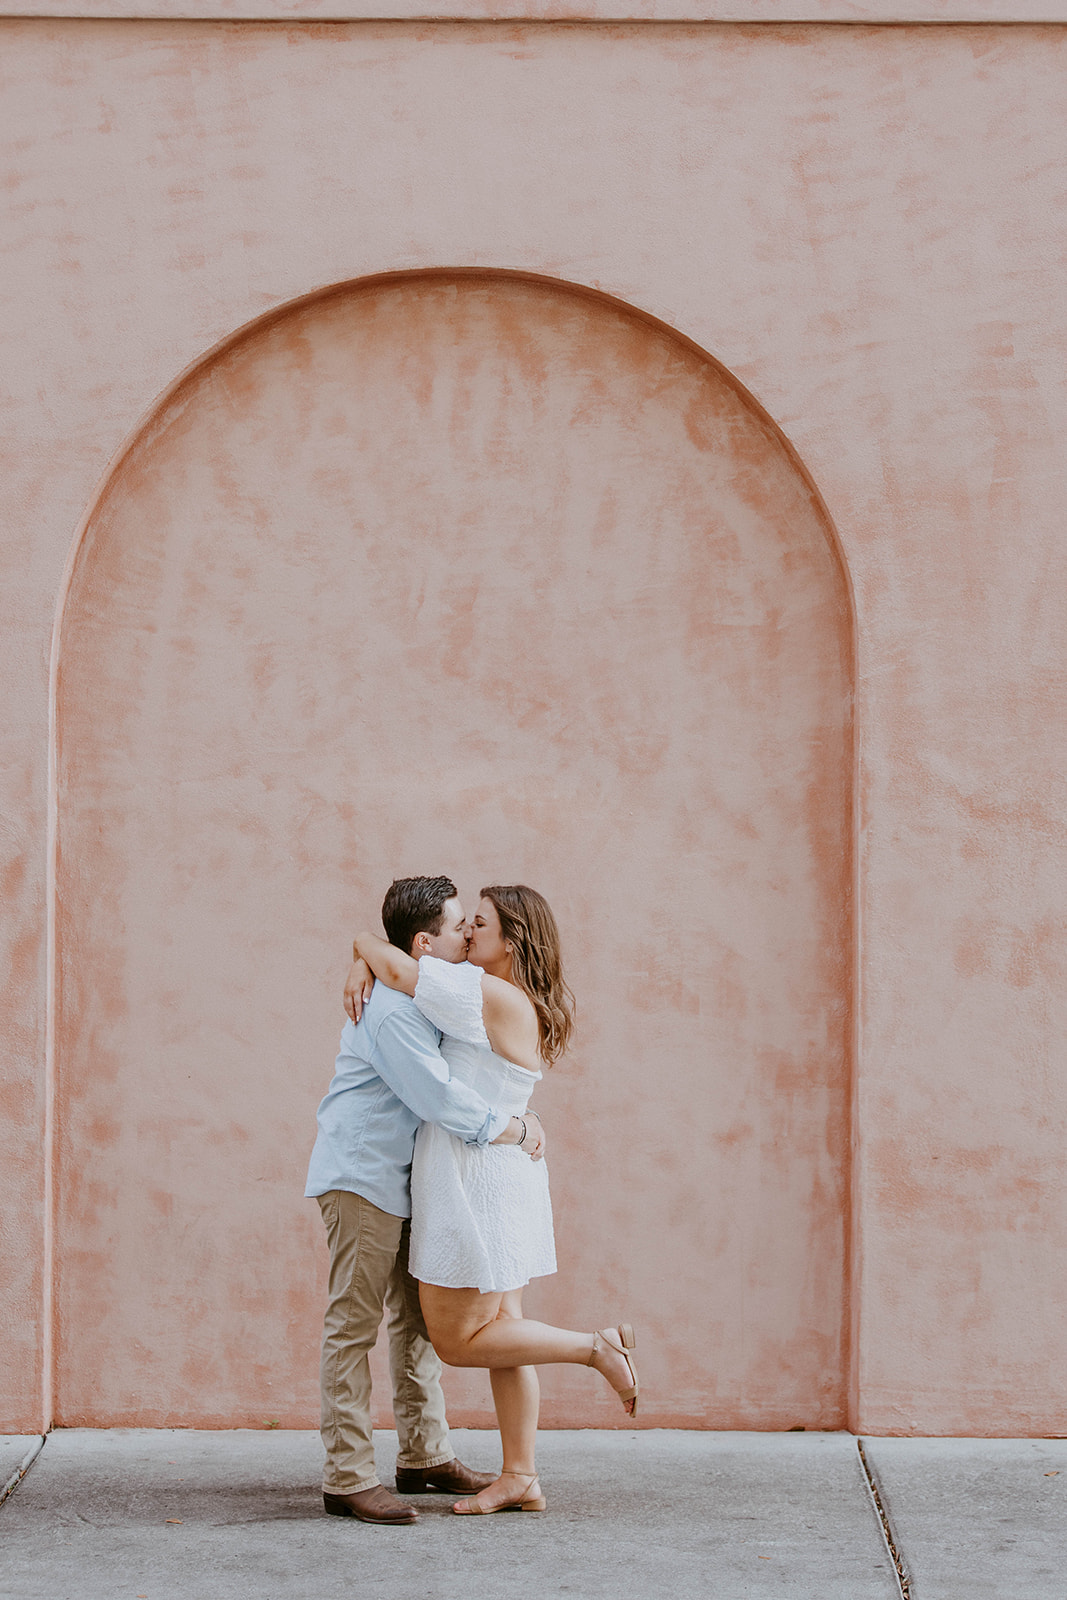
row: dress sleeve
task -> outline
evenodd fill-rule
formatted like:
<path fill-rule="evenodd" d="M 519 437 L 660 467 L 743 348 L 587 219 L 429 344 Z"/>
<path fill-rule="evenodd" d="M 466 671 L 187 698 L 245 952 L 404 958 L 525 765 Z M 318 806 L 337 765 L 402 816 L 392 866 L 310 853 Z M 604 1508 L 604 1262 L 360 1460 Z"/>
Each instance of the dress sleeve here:
<path fill-rule="evenodd" d="M 467 1043 L 488 1046 L 489 1042 L 482 1018 L 481 969 L 467 962 L 452 963 L 430 956 L 423 956 L 419 962 L 419 973 L 414 996 L 415 1004 L 427 1019 L 444 1034 Z"/>

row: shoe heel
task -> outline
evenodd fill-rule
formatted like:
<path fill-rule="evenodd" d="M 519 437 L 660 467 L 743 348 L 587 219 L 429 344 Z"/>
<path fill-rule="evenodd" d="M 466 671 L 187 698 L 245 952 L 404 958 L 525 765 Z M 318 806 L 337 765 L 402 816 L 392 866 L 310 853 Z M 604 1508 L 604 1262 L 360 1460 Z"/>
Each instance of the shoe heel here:
<path fill-rule="evenodd" d="M 425 1478 L 403 1478 L 396 1476 L 396 1492 L 403 1495 L 420 1494 L 426 1494 L 432 1492 L 430 1487 Z"/>
<path fill-rule="evenodd" d="M 546 1510 L 547 1504 L 546 1498 L 542 1495 L 532 1500 L 526 1500 L 521 1503 L 521 1510 L 525 1512 L 542 1512 Z"/>

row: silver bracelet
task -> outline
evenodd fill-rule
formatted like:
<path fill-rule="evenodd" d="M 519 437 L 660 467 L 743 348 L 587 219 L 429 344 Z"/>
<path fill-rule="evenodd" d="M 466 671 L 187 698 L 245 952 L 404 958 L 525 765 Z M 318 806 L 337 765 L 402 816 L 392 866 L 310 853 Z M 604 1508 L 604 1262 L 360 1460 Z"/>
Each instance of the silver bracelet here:
<path fill-rule="evenodd" d="M 522 1124 L 522 1134 L 520 1138 L 517 1142 L 517 1146 L 521 1146 L 524 1142 L 527 1135 L 527 1125 L 524 1118 L 520 1117 L 519 1119 Z"/>

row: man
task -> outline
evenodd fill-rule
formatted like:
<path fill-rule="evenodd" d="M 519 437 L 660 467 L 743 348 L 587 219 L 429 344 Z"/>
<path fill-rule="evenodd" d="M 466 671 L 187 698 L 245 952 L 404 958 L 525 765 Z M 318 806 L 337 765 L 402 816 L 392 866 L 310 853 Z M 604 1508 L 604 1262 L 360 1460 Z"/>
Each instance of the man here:
<path fill-rule="evenodd" d="M 371 1421 L 369 1357 L 387 1304 L 391 1372 L 399 1445 L 395 1487 L 402 1493 L 438 1491 L 469 1495 L 493 1481 L 494 1474 L 474 1472 L 456 1459 L 450 1444 L 440 1381 L 441 1365 L 426 1335 L 415 1282 L 407 1270 L 410 1209 L 410 1172 L 416 1131 L 421 1121 L 435 1122 L 468 1143 L 518 1144 L 525 1131 L 521 1120 L 491 1108 L 477 1093 L 452 1078 L 439 1049 L 441 1036 L 407 996 L 376 983 L 357 1023 L 346 1022 L 331 1086 L 318 1111 L 318 1130 L 304 1193 L 319 1200 L 330 1249 L 330 1273 L 321 1365 L 322 1435 L 326 1453 L 322 1495 L 327 1513 L 392 1525 L 416 1522 L 418 1513 L 383 1487 L 375 1471 Z M 467 924 L 454 884 L 445 877 L 396 880 L 386 896 L 381 915 L 389 941 L 417 959 L 426 953 L 454 962 L 466 958 Z M 544 1147 L 536 1121 L 523 1143 L 535 1159 Z"/>

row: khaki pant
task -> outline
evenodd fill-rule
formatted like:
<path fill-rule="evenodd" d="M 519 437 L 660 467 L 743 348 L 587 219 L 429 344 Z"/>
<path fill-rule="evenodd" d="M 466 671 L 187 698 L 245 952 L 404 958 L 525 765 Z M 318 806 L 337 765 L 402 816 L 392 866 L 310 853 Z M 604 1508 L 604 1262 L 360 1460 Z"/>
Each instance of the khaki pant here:
<path fill-rule="evenodd" d="M 323 1491 L 343 1495 L 378 1485 L 372 1438 L 369 1354 L 376 1341 L 385 1306 L 388 1310 L 388 1330 L 394 1413 L 399 1437 L 398 1468 L 426 1468 L 452 1460 L 440 1380 L 441 1364 L 429 1341 L 419 1304 L 417 1284 L 408 1271 L 409 1222 L 380 1210 L 362 1196 L 335 1189 L 319 1197 L 330 1250 L 329 1301 L 326 1312 L 321 1367 L 321 1433 L 326 1452 Z"/>

